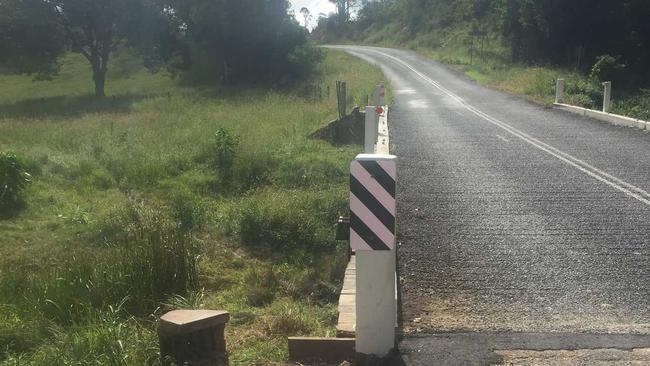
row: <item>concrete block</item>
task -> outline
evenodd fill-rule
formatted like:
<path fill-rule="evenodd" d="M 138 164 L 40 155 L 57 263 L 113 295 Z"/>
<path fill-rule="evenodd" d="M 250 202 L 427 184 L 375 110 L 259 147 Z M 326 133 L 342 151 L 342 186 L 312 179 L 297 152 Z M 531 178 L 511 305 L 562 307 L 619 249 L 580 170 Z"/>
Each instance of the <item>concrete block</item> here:
<path fill-rule="evenodd" d="M 158 331 L 162 364 L 206 363 L 213 365 L 228 365 L 228 360 L 224 335 L 225 325 L 229 320 L 229 313 L 224 311 L 206 310 L 176 310 L 165 314 L 159 319 Z"/>
<path fill-rule="evenodd" d="M 648 129 L 649 122 L 636 119 L 624 116 L 593 110 L 575 106 L 558 103 L 553 103 L 556 108 L 580 115 L 596 119 L 616 125 L 644 129 Z"/>
<path fill-rule="evenodd" d="M 205 310 L 175 310 L 165 314 L 160 318 L 158 331 L 165 334 L 173 334 L 190 333 L 199 330 L 225 324 L 229 321 L 229 314 L 227 311 Z"/>

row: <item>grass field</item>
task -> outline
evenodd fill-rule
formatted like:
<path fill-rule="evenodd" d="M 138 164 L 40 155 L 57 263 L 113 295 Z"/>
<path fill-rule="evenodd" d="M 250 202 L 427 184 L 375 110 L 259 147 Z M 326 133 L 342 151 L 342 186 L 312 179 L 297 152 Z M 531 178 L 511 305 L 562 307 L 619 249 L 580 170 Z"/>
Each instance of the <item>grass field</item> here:
<path fill-rule="evenodd" d="M 81 58 L 70 54 L 64 61 L 60 75 L 51 82 L 33 82 L 26 76 L 0 75 L 0 151 L 12 151 L 23 157 L 34 181 L 26 193 L 26 208 L 0 221 L 0 365 L 145 365 L 158 363 L 155 321 L 163 312 L 176 308 L 226 309 L 232 313 L 227 337 L 232 365 L 286 361 L 286 335 L 334 335 L 335 305 L 346 258 L 344 249 L 333 240 L 335 219 L 347 209 L 347 165 L 360 148 L 353 146 L 338 147 L 306 137 L 336 116 L 334 88 L 335 80 L 347 80 L 350 102 L 360 101 L 382 77 L 380 70 L 342 53 L 329 51 L 314 78 L 290 89 L 252 87 L 193 88 L 180 86 L 168 74 L 148 74 L 125 52 L 111 64 L 105 100 L 93 99 L 90 72 Z M 320 86 L 322 98 L 314 97 L 313 86 Z"/>

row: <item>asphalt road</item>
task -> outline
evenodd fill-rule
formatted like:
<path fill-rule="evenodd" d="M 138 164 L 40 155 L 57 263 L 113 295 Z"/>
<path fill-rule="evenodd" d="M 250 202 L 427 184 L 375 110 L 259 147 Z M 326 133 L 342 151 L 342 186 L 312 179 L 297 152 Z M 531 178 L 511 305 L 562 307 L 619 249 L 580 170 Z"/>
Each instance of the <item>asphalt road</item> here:
<path fill-rule="evenodd" d="M 402 328 L 405 338 L 400 347 L 412 364 L 427 364 L 437 349 L 430 345 L 442 334 L 464 333 L 478 335 L 522 334 L 522 338 L 552 337 L 558 349 L 579 348 L 569 335 L 614 333 L 641 335 L 631 347 L 650 347 L 650 280 L 650 132 L 616 126 L 530 103 L 522 99 L 484 87 L 444 66 L 409 51 L 351 46 L 343 48 L 352 54 L 381 66 L 391 85 L 394 100 L 388 117 L 394 154 L 398 156 L 398 264 L 402 307 Z M 581 348 L 607 348 L 607 338 L 591 345 L 586 341 Z M 475 364 L 493 363 L 480 351 Z M 463 347 L 461 341 L 451 343 Z"/>

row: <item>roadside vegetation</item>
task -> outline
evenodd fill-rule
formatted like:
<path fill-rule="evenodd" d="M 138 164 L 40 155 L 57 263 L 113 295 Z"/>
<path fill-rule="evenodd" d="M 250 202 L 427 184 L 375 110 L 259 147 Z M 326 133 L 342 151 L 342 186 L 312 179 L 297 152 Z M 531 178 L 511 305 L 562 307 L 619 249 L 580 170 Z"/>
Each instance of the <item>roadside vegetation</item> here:
<path fill-rule="evenodd" d="M 121 48 L 111 60 L 105 98 L 95 98 L 91 72 L 82 55 L 69 53 L 60 58 L 60 70 L 52 81 L 34 81 L 28 76 L 0 74 L 0 169 L 13 172 L 16 183 L 0 201 L 3 217 L 0 221 L 0 365 L 151 365 L 159 363 L 155 323 L 160 314 L 175 308 L 228 309 L 232 317 L 226 334 L 232 364 L 266 363 L 287 360 L 286 335 L 334 335 L 338 291 L 347 259 L 345 249 L 334 240 L 334 222 L 347 208 L 347 166 L 359 148 L 355 146 L 336 147 L 306 136 L 336 117 L 335 80 L 347 80 L 349 104 L 359 103 L 383 77 L 378 69 L 342 53 L 323 50 L 323 61 L 316 64 L 311 77 L 283 85 L 184 86 L 166 70 L 151 75 L 132 52 Z"/>
<path fill-rule="evenodd" d="M 650 31 L 647 25 L 650 18 L 650 2 L 637 0 L 594 2 L 585 1 L 567 2 L 513 0 L 397 0 L 366 3 L 353 21 L 337 14 L 320 18 L 312 37 L 323 43 L 358 43 L 383 46 L 408 48 L 456 68 L 483 84 L 524 96 L 539 103 L 549 104 L 554 101 L 556 78 L 566 79 L 566 103 L 597 109 L 602 108 L 603 81 L 613 81 L 613 99 L 612 112 L 650 121 L 650 74 L 647 67 L 650 62 Z"/>

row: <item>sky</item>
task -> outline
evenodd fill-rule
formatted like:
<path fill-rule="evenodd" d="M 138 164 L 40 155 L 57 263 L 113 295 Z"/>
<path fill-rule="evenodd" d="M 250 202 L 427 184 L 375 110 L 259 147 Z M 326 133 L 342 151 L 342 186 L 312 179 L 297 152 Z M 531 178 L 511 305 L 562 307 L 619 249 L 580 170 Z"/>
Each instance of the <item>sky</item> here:
<path fill-rule="evenodd" d="M 299 10 L 303 7 L 307 7 L 313 17 L 310 23 L 310 28 L 314 27 L 317 22 L 319 13 L 329 14 L 331 12 L 335 12 L 336 10 L 335 6 L 327 0 L 290 0 L 293 9 L 296 17 L 300 24 L 304 26 L 304 19 Z"/>

